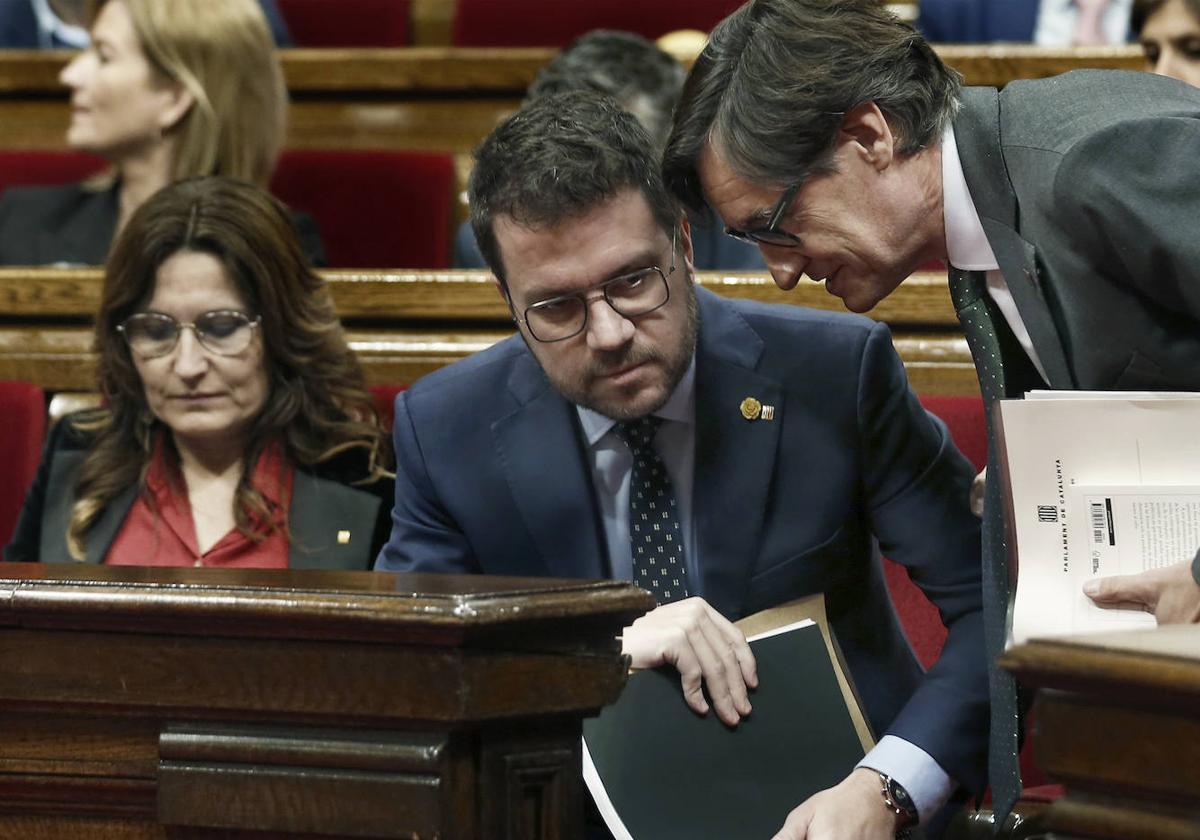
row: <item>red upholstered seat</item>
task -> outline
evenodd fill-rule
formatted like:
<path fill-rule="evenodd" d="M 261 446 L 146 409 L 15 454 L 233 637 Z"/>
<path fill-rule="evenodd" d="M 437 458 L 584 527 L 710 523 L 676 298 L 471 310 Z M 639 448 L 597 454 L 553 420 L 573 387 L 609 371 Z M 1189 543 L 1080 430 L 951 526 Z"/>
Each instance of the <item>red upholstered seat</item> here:
<path fill-rule="evenodd" d="M 743 0 L 458 0 L 452 39 L 455 46 L 563 46 L 588 31 L 599 28 L 626 30 L 654 39 L 668 32 L 683 29 L 711 30 L 718 22 L 742 4 Z"/>
<path fill-rule="evenodd" d="M 390 432 L 394 417 L 394 402 L 397 395 L 408 387 L 405 385 L 377 385 L 369 388 L 380 423 Z"/>
<path fill-rule="evenodd" d="M 271 183 L 272 191 L 293 208 L 311 214 L 316 220 L 331 267 L 366 268 L 442 268 L 448 266 L 455 176 L 451 155 L 379 150 L 285 150 Z"/>
<path fill-rule="evenodd" d="M 0 483 L 0 546 L 7 545 L 12 536 L 27 490 L 33 479 L 39 463 L 45 430 L 46 406 L 42 389 L 35 385 L 23 382 L 0 381 L 0 417 L 4 417 L 5 433 L 0 438 L 0 460 L 5 466 L 5 480 Z"/>
<path fill-rule="evenodd" d="M 101 170 L 107 164 L 102 158 L 74 151 L 43 151 L 5 150 L 0 152 L 0 192 L 11 186 L 58 185 L 81 181 Z"/>
<path fill-rule="evenodd" d="M 409 0 L 278 0 L 279 8 L 297 47 L 399 47 L 408 45 L 410 6 Z"/>

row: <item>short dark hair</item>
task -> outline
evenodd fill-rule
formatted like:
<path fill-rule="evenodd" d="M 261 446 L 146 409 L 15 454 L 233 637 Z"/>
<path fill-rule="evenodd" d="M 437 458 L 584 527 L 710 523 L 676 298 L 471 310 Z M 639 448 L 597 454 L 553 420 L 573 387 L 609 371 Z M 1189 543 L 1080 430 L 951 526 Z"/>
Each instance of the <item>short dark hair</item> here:
<path fill-rule="evenodd" d="M 956 112 L 962 78 L 945 64 L 913 28 L 888 11 L 878 0 L 752 0 L 718 24 L 688 77 L 664 157 L 664 172 L 669 188 L 689 206 L 698 209 L 705 203 L 696 172 L 697 157 L 710 141 L 728 165 L 743 178 L 763 186 L 784 187 L 803 182 L 810 175 L 829 170 L 836 137 L 844 114 L 865 102 L 876 102 L 897 137 L 899 153 L 910 154 L 936 141 Z"/>
<path fill-rule="evenodd" d="M 1134 33 L 1140 35 L 1147 21 L 1165 5 L 1168 0 L 1134 0 L 1131 15 L 1131 28 Z M 1182 0 L 1183 4 L 1194 17 L 1200 20 L 1200 0 Z"/>
<path fill-rule="evenodd" d="M 507 215 L 520 224 L 534 227 L 552 225 L 583 215 L 627 188 L 639 188 L 662 230 L 673 233 L 682 211 L 665 186 L 654 147 L 644 127 L 613 98 L 598 93 L 577 91 L 540 97 L 503 121 L 478 147 L 469 183 L 471 222 L 481 253 L 499 281 L 507 282 L 494 231 L 496 217 Z"/>
<path fill-rule="evenodd" d="M 664 146 L 671 127 L 671 116 L 682 90 L 685 74 L 682 64 L 651 41 L 635 33 L 601 29 L 591 31 L 572 41 L 539 72 L 527 93 L 527 102 L 549 94 L 580 90 L 591 90 L 610 95 L 641 119 L 657 148 Z"/>

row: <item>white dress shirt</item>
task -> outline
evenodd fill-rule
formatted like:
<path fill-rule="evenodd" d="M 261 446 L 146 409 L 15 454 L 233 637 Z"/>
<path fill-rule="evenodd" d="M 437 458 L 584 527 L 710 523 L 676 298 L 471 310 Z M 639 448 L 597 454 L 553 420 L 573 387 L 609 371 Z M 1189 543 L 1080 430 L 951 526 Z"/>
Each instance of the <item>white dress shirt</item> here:
<path fill-rule="evenodd" d="M 999 309 L 1019 343 L 1031 360 L 1043 380 L 1049 381 L 984 232 L 980 219 L 967 185 L 956 146 L 953 128 L 948 126 L 943 134 L 942 147 L 943 198 L 947 255 L 950 265 L 959 269 L 985 271 L 988 293 Z"/>
<path fill-rule="evenodd" d="M 1074 0 L 1041 0 L 1034 36 L 1034 43 L 1040 46 L 1055 47 L 1069 47 L 1073 45 L 1079 12 Z M 1100 27 L 1108 44 L 1124 44 L 1129 36 L 1132 0 L 1111 0 L 1102 17 Z"/>

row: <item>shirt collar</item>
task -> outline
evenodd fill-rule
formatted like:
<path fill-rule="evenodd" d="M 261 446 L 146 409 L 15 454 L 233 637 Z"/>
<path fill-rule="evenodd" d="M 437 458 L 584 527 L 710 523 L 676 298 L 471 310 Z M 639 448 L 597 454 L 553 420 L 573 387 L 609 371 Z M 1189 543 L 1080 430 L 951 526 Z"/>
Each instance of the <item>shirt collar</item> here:
<path fill-rule="evenodd" d="M 695 358 L 694 353 L 684 374 L 668 399 L 653 415 L 667 420 L 689 424 L 694 422 Z M 593 447 L 616 425 L 617 421 L 601 413 L 577 404 L 576 409 L 589 447 Z"/>
<path fill-rule="evenodd" d="M 988 241 L 967 184 L 958 153 L 952 126 L 947 126 L 942 139 L 942 157 L 943 201 L 947 254 L 948 262 L 954 267 L 965 270 L 995 270 L 999 267 Z"/>
<path fill-rule="evenodd" d="M 43 47 L 63 47 L 79 49 L 87 48 L 89 41 L 89 33 L 85 28 L 67 24 L 52 11 L 47 0 L 32 0 L 31 5 L 38 23 L 39 34 Z"/>

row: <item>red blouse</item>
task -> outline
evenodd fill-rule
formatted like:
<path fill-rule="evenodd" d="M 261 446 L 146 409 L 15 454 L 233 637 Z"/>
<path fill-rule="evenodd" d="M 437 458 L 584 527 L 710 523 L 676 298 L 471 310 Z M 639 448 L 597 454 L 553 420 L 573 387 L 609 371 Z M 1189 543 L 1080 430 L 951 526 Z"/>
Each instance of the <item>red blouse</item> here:
<path fill-rule="evenodd" d="M 103 561 L 110 565 L 288 568 L 289 547 L 286 528 L 295 472 L 283 454 L 283 446 L 276 440 L 264 449 L 252 473 L 250 482 L 264 497 L 272 510 L 271 520 L 276 527 L 257 543 L 234 528 L 202 554 L 198 549 L 190 502 L 183 476 L 174 458 L 166 455 L 164 438 L 160 436 L 153 451 L 147 473 L 145 492 L 139 494 Z"/>

